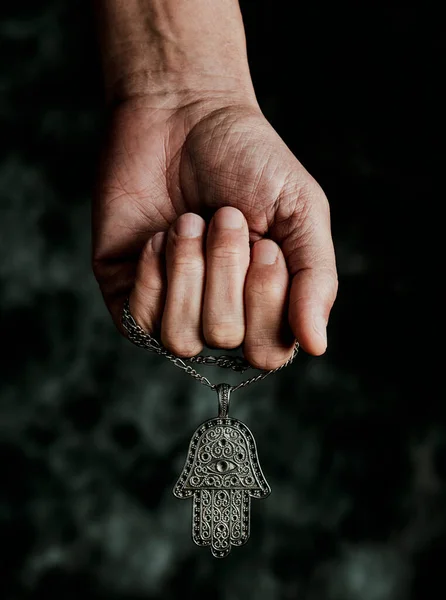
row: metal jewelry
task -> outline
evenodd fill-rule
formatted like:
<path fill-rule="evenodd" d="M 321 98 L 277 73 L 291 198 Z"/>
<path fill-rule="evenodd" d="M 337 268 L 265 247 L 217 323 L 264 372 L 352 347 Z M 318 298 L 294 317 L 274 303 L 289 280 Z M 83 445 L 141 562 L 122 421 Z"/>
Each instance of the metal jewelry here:
<path fill-rule="evenodd" d="M 250 534 L 250 516 L 251 498 L 262 499 L 269 495 L 271 490 L 262 472 L 253 435 L 246 424 L 228 415 L 231 395 L 236 391 L 281 370 L 291 364 L 297 355 L 300 344 L 296 342 L 292 355 L 284 364 L 274 370 L 264 371 L 234 386 L 225 383 L 213 384 L 187 363 L 211 365 L 243 372 L 253 367 L 244 358 L 224 355 L 219 357 L 198 355 L 188 359 L 182 359 L 172 354 L 137 324 L 131 313 L 128 298 L 123 305 L 122 323 L 131 342 L 140 347 L 163 356 L 204 385 L 216 391 L 218 400 L 218 415 L 199 426 L 192 437 L 183 469 L 173 491 L 176 498 L 193 498 L 192 539 L 198 546 L 209 546 L 213 557 L 224 558 L 230 553 L 232 546 L 240 546 L 246 543 Z"/>

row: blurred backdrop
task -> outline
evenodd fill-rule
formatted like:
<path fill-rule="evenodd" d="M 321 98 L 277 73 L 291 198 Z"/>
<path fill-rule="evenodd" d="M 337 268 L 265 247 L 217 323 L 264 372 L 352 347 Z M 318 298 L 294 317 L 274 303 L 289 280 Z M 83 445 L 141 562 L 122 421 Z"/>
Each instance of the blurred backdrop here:
<path fill-rule="evenodd" d="M 437 337 L 442 315 L 433 308 L 440 277 L 427 269 L 438 247 L 425 231 L 438 221 L 435 209 L 444 193 L 438 175 L 444 168 L 444 138 L 437 132 L 442 118 L 445 38 L 440 18 L 429 10 L 387 6 L 378 10 L 366 1 L 356 8 L 312 2 L 243 1 L 252 73 L 262 109 L 284 139 L 325 190 L 330 199 L 340 278 L 339 296 L 329 326 L 329 351 L 319 359 L 300 354 L 293 367 L 235 396 L 232 414 L 248 423 L 258 440 L 261 462 L 274 493 L 265 501 L 253 503 L 251 542 L 222 562 L 211 558 L 209 551 L 195 546 L 190 539 L 190 503 L 175 500 L 171 492 L 193 429 L 216 412 L 215 396 L 163 360 L 143 352 L 118 336 L 109 318 L 90 269 L 90 204 L 96 158 L 105 120 L 99 68 L 89 2 L 24 1 L 2 4 L 0 28 L 0 335 L 1 470 L 0 489 L 1 599 L 38 600 L 56 596 L 64 600 L 167 600 L 189 595 L 217 600 L 431 600 L 445 595 L 446 509 L 446 421 L 442 393 L 431 386 L 434 348 L 428 339 Z M 222 373 L 206 372 L 214 379 Z"/>

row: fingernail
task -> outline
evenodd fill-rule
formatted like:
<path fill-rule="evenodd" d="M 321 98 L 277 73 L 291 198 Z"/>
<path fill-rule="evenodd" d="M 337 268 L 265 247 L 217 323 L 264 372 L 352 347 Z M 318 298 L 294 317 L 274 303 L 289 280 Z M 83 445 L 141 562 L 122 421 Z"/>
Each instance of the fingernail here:
<path fill-rule="evenodd" d="M 326 345 L 327 343 L 327 336 L 326 329 L 327 323 L 325 319 L 320 315 L 315 315 L 313 319 L 313 325 L 314 329 L 323 340 Z"/>
<path fill-rule="evenodd" d="M 275 263 L 278 257 L 279 247 L 271 240 L 263 240 L 255 244 L 254 244 L 252 252 L 252 260 L 253 262 L 265 265 L 270 265 Z"/>
<path fill-rule="evenodd" d="M 222 229 L 241 229 L 244 224 L 244 218 L 241 212 L 237 209 L 230 207 L 225 207 L 220 209 L 214 218 L 214 223 L 217 228 Z"/>
<path fill-rule="evenodd" d="M 161 253 L 163 249 L 165 241 L 166 233 L 164 232 L 157 232 L 152 238 L 151 242 L 152 250 L 156 253 Z"/>
<path fill-rule="evenodd" d="M 175 229 L 178 235 L 182 237 L 190 238 L 194 238 L 202 236 L 204 232 L 204 222 L 199 216 L 192 213 L 187 214 L 183 215 L 176 221 Z"/>

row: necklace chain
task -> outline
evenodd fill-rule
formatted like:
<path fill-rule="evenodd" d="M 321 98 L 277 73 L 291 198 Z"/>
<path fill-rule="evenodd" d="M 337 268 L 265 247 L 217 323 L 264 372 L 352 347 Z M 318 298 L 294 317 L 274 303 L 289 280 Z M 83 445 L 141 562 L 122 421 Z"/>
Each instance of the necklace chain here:
<path fill-rule="evenodd" d="M 130 311 L 129 301 L 127 298 L 123 306 L 122 320 L 122 324 L 128 335 L 129 340 L 139 347 L 163 356 L 202 384 L 216 391 L 218 384 L 213 384 L 204 376 L 199 373 L 188 363 L 210 365 L 222 368 L 229 368 L 235 371 L 242 373 L 249 369 L 253 368 L 244 358 L 236 356 L 220 355 L 222 356 L 199 355 L 186 359 L 182 359 L 169 352 L 164 346 L 148 333 L 143 330 L 136 322 Z M 299 349 L 299 343 L 296 341 L 291 357 L 282 365 L 275 369 L 267 371 L 263 371 L 259 374 L 251 377 L 234 386 L 230 387 L 231 393 L 243 387 L 264 379 L 268 376 L 281 370 L 288 366 L 294 361 Z"/>

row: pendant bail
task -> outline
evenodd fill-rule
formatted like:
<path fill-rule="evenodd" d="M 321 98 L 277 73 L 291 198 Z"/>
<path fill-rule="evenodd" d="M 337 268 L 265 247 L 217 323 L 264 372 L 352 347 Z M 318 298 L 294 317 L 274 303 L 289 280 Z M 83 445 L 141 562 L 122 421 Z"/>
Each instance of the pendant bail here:
<path fill-rule="evenodd" d="M 218 418 L 227 418 L 228 416 L 230 400 L 230 396 L 232 388 L 232 386 L 226 383 L 220 383 L 215 386 L 217 393 L 218 397 L 219 411 Z"/>

